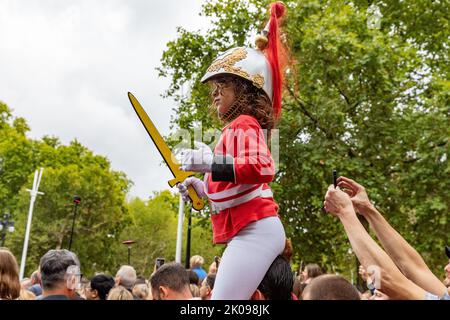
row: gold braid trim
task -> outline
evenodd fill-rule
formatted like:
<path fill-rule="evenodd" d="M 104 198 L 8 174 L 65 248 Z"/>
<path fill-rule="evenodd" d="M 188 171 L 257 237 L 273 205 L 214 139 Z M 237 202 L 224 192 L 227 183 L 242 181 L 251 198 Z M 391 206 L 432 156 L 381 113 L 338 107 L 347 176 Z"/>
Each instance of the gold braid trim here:
<path fill-rule="evenodd" d="M 246 58 L 247 56 L 247 51 L 243 48 L 237 48 L 231 52 L 224 57 L 213 62 L 206 72 L 218 72 L 221 68 L 227 73 L 233 74 L 241 77 L 250 81 L 258 88 L 263 88 L 264 84 L 264 78 L 261 74 L 257 74 L 251 77 L 250 74 L 241 68 L 234 66 L 236 63 Z"/>
<path fill-rule="evenodd" d="M 243 48 L 237 48 L 231 52 L 224 57 L 213 62 L 209 68 L 208 67 L 207 72 L 216 72 L 220 70 L 221 68 L 225 69 L 226 68 L 229 70 L 233 70 L 233 68 L 240 69 L 232 66 L 234 65 L 234 64 L 246 58 L 247 57 L 247 53 L 245 49 Z"/>
<path fill-rule="evenodd" d="M 242 111 L 246 110 L 245 109 L 245 107 L 248 103 L 247 99 L 243 96 L 240 96 L 230 107 L 225 113 L 219 115 L 220 120 L 225 121 L 223 122 L 228 123 L 232 121 L 242 114 Z"/>
<path fill-rule="evenodd" d="M 262 89 L 264 85 L 264 77 L 260 74 L 256 74 L 250 79 L 255 86 L 260 89 Z"/>

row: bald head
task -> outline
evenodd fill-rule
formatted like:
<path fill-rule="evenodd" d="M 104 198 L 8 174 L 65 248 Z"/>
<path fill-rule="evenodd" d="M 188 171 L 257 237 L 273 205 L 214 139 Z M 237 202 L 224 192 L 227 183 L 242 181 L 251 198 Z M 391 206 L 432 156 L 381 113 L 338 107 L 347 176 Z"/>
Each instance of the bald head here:
<path fill-rule="evenodd" d="M 315 278 L 307 285 L 302 296 L 304 300 L 360 300 L 360 296 L 358 290 L 349 282 L 341 276 L 331 275 L 322 275 Z"/>
<path fill-rule="evenodd" d="M 129 290 L 131 290 L 135 284 L 137 277 L 135 269 L 131 266 L 125 265 L 119 269 L 116 275 L 116 284 L 124 287 Z"/>

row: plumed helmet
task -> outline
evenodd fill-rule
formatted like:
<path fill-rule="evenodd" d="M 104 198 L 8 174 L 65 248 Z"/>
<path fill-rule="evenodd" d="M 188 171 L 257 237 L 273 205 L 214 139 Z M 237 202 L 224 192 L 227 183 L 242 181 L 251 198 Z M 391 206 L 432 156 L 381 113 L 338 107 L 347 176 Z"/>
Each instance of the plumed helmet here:
<path fill-rule="evenodd" d="M 272 101 L 273 96 L 272 75 L 270 65 L 265 56 L 261 51 L 255 49 L 242 47 L 236 47 L 226 51 L 218 56 L 209 67 L 200 81 L 205 82 L 218 75 L 234 75 L 245 79 L 249 81 L 258 88 L 263 90 Z"/>
<path fill-rule="evenodd" d="M 205 82 L 217 75 L 234 75 L 248 80 L 258 88 L 262 89 L 271 100 L 276 118 L 280 117 L 281 109 L 281 99 L 283 78 L 282 71 L 285 64 L 285 60 L 284 49 L 279 37 L 278 26 L 286 10 L 284 4 L 278 1 L 270 4 L 270 19 L 262 33 L 256 40 L 257 50 L 243 47 L 238 47 L 230 49 L 218 56 L 208 68 L 206 73 L 200 81 Z"/>

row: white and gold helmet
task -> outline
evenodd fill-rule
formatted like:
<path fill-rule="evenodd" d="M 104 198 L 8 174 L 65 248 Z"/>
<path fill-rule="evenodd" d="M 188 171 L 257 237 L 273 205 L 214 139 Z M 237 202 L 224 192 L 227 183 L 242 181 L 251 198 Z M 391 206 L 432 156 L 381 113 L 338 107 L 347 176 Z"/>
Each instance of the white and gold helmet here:
<path fill-rule="evenodd" d="M 280 57 L 286 57 L 284 49 L 279 37 L 278 26 L 280 20 L 285 13 L 286 8 L 283 3 L 278 1 L 270 4 L 270 19 L 263 31 L 256 39 L 256 44 L 259 50 L 242 47 L 235 47 L 219 55 L 208 68 L 206 73 L 200 81 L 205 82 L 218 75 L 234 75 L 249 80 L 254 86 L 263 90 L 271 100 L 273 107 L 275 116 L 278 118 L 281 112 L 281 105 L 282 85 L 283 81 L 282 72 L 285 64 Z"/>
<path fill-rule="evenodd" d="M 284 48 L 280 41 L 278 30 L 279 21 L 285 13 L 286 9 L 285 5 L 281 1 L 270 3 L 270 18 L 261 35 L 257 37 L 256 44 L 259 50 L 241 47 L 234 48 L 224 52 L 217 57 L 209 67 L 201 81 L 205 82 L 218 75 L 234 75 L 249 80 L 254 86 L 263 90 L 267 95 L 272 103 L 275 117 L 279 118 L 281 111 L 281 98 L 283 82 L 283 78 L 282 71 L 285 65 L 280 57 L 286 57 Z"/>
<path fill-rule="evenodd" d="M 218 56 L 209 67 L 201 80 L 203 83 L 218 75 L 234 75 L 245 79 L 251 82 L 256 87 L 263 90 L 272 101 L 273 96 L 272 73 L 270 65 L 265 55 L 259 50 L 243 47 L 236 47 L 226 51 Z"/>

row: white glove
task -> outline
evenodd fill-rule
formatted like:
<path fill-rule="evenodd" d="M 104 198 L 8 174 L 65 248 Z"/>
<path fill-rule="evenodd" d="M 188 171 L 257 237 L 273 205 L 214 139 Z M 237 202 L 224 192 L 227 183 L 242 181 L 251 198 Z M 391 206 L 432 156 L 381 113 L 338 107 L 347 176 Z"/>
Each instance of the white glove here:
<path fill-rule="evenodd" d="M 182 149 L 177 155 L 177 159 L 180 161 L 181 165 L 180 169 L 184 171 L 202 172 L 203 173 L 211 171 L 211 167 L 213 160 L 213 153 L 209 147 L 205 143 L 195 141 L 194 144 L 197 149 Z"/>
<path fill-rule="evenodd" d="M 204 182 L 201 180 L 195 177 L 189 177 L 186 179 L 181 183 L 177 184 L 178 189 L 181 194 L 184 201 L 187 202 L 189 201 L 188 189 L 187 189 L 189 185 L 192 185 L 197 193 L 197 195 L 201 198 L 206 196 L 204 189 Z"/>

